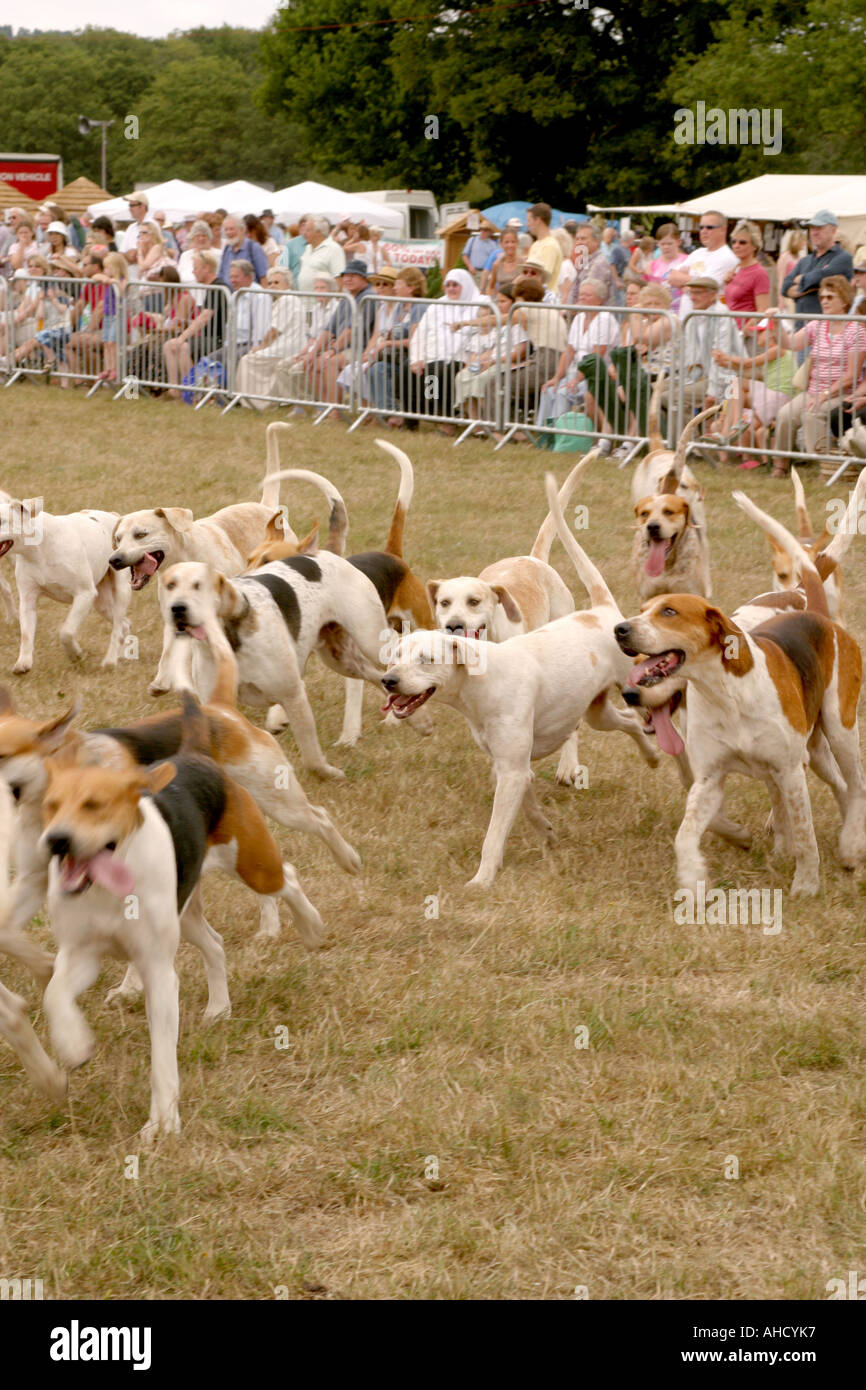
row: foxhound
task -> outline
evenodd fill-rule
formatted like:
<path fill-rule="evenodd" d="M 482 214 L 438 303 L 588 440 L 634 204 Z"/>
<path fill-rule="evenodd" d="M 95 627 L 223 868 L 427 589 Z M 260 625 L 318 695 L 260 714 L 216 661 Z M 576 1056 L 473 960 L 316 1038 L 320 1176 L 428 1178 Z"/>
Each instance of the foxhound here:
<path fill-rule="evenodd" d="M 4 1037 L 16 1053 L 33 1085 L 54 1100 L 61 1100 L 67 1092 L 67 1078 L 45 1051 L 28 1018 L 25 1001 L 0 982 L 0 1036 Z M 6 928 L 9 916 L 9 871 L 10 849 L 14 831 L 15 814 L 11 795 L 4 783 L 0 782 L 0 950 L 7 935 Z M 49 966 L 48 978 L 53 965 L 52 961 Z"/>
<path fill-rule="evenodd" d="M 493 810 L 483 846 L 480 865 L 469 887 L 490 888 L 500 867 L 507 838 L 521 806 L 534 826 L 549 843 L 554 830 L 536 801 L 531 762 L 560 748 L 583 718 L 597 730 L 621 730 L 633 738 L 645 760 L 655 766 L 658 756 L 638 717 L 614 708 L 607 692 L 627 679 L 630 669 L 612 634 L 622 614 L 604 580 L 565 525 L 553 477 L 547 476 L 547 497 L 556 529 L 590 596 L 592 607 L 557 619 L 541 627 L 498 644 L 438 631 L 415 632 L 402 638 L 382 683 L 389 697 L 384 708 L 400 718 L 410 717 L 435 696 L 464 715 L 477 744 L 492 758 L 496 783 Z"/>
<path fill-rule="evenodd" d="M 556 532 L 553 516 L 549 512 L 539 530 L 529 555 L 509 557 L 484 568 L 478 577 L 461 576 L 447 580 L 429 580 L 427 588 L 438 628 L 447 634 L 498 643 L 539 628 L 574 611 L 574 598 L 560 576 L 549 564 L 550 549 Z M 577 733 L 573 730 L 564 744 L 556 772 L 556 782 L 566 785 L 576 784 L 579 773 Z M 580 476 L 600 454 L 595 448 L 575 464 L 559 491 L 559 506 L 566 509 Z"/>
<path fill-rule="evenodd" d="M 678 885 L 695 891 L 708 872 L 700 847 L 701 836 L 722 809 L 725 777 L 734 771 L 766 781 L 770 791 L 778 851 L 792 851 L 797 864 L 791 892 L 812 895 L 818 891 L 818 854 L 805 775 L 806 761 L 835 789 L 843 818 L 837 852 L 844 867 L 855 868 L 866 855 L 866 781 L 860 760 L 857 714 L 862 665 L 860 649 L 844 628 L 830 620 L 820 576 L 807 551 L 780 525 L 739 492 L 733 495 L 740 507 L 799 560 L 808 608 L 775 616 L 748 632 L 699 596 L 667 594 L 650 601 L 636 617 L 618 624 L 614 633 L 626 655 L 644 655 L 632 671 L 632 683 L 641 687 L 663 686 L 670 677 L 689 685 L 686 749 L 693 779 L 676 843 Z"/>
<path fill-rule="evenodd" d="M 687 424 L 673 453 L 663 447 L 658 425 L 658 385 L 653 393 L 655 415 L 651 414 L 650 434 L 651 452 L 636 467 L 632 482 L 632 495 L 636 522 L 631 561 L 633 581 L 641 601 L 663 592 L 690 592 L 711 598 L 711 585 L 704 491 L 686 464 L 686 448 L 701 422 L 722 407 L 717 405 L 701 413 Z"/>
<path fill-rule="evenodd" d="M 111 624 L 111 636 L 102 666 L 115 667 L 121 654 L 121 644 L 130 627 L 126 614 L 129 601 L 129 590 L 120 584 L 110 564 L 113 531 L 118 518 L 116 513 L 97 510 L 55 516 L 44 510 L 40 499 L 25 501 L 14 499 L 0 503 L 0 557 L 12 549 L 19 597 L 20 648 L 13 672 L 20 675 L 32 670 L 38 598 L 45 596 L 70 606 L 70 614 L 60 629 L 60 639 L 69 658 L 76 661 L 84 655 L 76 637 L 82 623 L 93 608 Z"/>
<path fill-rule="evenodd" d="M 69 740 L 75 706 L 50 719 L 32 720 L 16 711 L 6 689 L 0 685 L 0 780 L 10 788 L 18 806 L 18 823 L 13 849 L 15 872 L 8 932 L 0 933 L 0 949 L 27 966 L 43 984 L 50 978 L 52 961 L 23 934 L 23 929 L 45 901 L 48 864 L 37 848 L 41 831 L 41 807 L 46 781 L 43 759 Z M 215 685 L 205 712 L 209 731 L 208 755 L 221 765 L 226 773 L 252 796 L 260 810 L 285 827 L 319 837 L 343 871 L 356 875 L 362 866 L 357 852 L 347 843 L 323 807 L 310 804 L 282 748 L 271 735 L 251 724 L 235 707 L 236 666 L 230 651 L 217 665 Z M 127 771 L 173 756 L 181 747 L 182 713 L 176 709 L 151 716 L 131 726 L 75 733 L 79 761 Z M 276 937 L 280 930 L 277 900 L 265 896 L 260 903 L 262 937 Z"/>
<path fill-rule="evenodd" d="M 342 674 L 379 684 L 383 671 L 383 656 L 392 633 L 379 595 L 370 579 L 345 558 L 323 550 L 314 556 L 298 555 L 272 563 L 232 580 L 202 564 L 186 563 L 173 566 L 163 574 L 160 600 L 167 641 L 176 657 L 172 678 L 177 688 L 193 688 L 206 700 L 213 685 L 215 660 L 230 646 L 237 660 L 240 699 L 254 706 L 279 704 L 285 710 L 304 765 L 319 776 L 342 779 L 344 772 L 328 763 L 321 748 L 303 678 L 309 656 L 316 650 L 325 663 Z M 430 732 L 429 714 L 415 722 L 417 732 Z M 360 706 L 358 710 L 358 727 L 349 731 L 356 739 L 360 730 Z"/>
<path fill-rule="evenodd" d="M 389 623 L 397 632 L 412 628 L 427 628 L 435 625 L 427 590 L 403 558 L 403 539 L 406 519 L 414 490 L 414 476 L 411 462 L 405 452 L 384 439 L 377 439 L 375 444 L 395 458 L 400 468 L 400 485 L 384 550 L 364 552 L 348 557 L 349 562 L 369 578 L 377 589 Z M 250 555 L 248 569 L 253 571 L 274 561 L 300 554 L 316 555 L 318 548 L 318 524 L 300 543 L 285 539 L 277 524 L 269 527 L 269 538 Z M 360 735 L 363 683 L 348 679 L 343 730 L 336 743 L 352 746 Z M 345 528 L 335 523 L 335 511 L 332 505 L 328 539 L 323 548 L 340 555 L 345 555 Z M 275 708 L 269 713 L 267 727 L 275 732 L 286 723 Z M 285 470 L 271 476 L 279 480 L 312 476 L 298 470 Z"/>
<path fill-rule="evenodd" d="M 791 472 L 798 523 L 798 535 L 801 545 L 811 556 L 823 580 L 829 613 L 832 619 L 842 624 L 842 594 L 841 573 L 838 566 L 828 569 L 825 556 L 832 534 L 827 524 L 816 539 L 807 505 L 804 491 L 797 467 L 792 467 Z M 794 589 L 800 581 L 799 562 L 771 535 L 767 535 L 772 552 L 773 588 L 780 591 Z M 861 470 L 854 491 L 859 500 L 866 492 L 866 470 Z"/>
<path fill-rule="evenodd" d="M 181 935 L 201 948 L 208 972 L 209 994 L 207 1017 L 217 1017 L 229 1010 L 222 940 L 205 921 L 195 889 L 208 856 L 260 894 L 277 894 L 287 900 L 302 938 L 312 946 L 320 941 L 322 920 L 301 889 L 293 866 L 285 863 L 254 802 L 203 751 L 209 740 L 207 721 L 189 693 L 184 698 L 184 738 L 179 753 L 169 762 L 122 771 L 78 764 L 75 752 L 47 759 L 41 847 L 50 858 L 48 908 L 58 948 L 53 975 L 44 994 L 44 1007 L 56 1053 L 71 1070 L 88 1061 L 96 1042 L 75 1000 L 96 979 L 105 953 L 124 957 L 135 967 L 143 983 L 151 1041 L 151 1107 L 141 1138 L 179 1131 L 177 1054 L 178 984 L 174 961 Z"/>

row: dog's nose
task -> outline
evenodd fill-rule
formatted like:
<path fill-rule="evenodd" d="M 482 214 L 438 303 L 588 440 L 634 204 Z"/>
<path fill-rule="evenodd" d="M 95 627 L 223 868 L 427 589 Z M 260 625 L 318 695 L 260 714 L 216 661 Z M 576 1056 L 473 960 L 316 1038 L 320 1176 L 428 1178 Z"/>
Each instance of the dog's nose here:
<path fill-rule="evenodd" d="M 113 569 L 117 570 L 123 567 L 123 558 L 120 552 L 114 552 L 109 559 L 109 564 Z"/>
<path fill-rule="evenodd" d="M 186 616 L 187 611 L 187 607 L 185 603 L 174 603 L 171 607 L 171 613 L 174 618 L 181 618 Z"/>
<path fill-rule="evenodd" d="M 654 540 L 661 540 L 661 529 L 659 523 L 649 523 L 647 527 L 648 535 Z"/>
<path fill-rule="evenodd" d="M 622 640 L 626 640 L 630 635 L 631 628 L 629 623 L 625 622 L 621 622 L 616 625 L 614 629 L 614 635 L 618 642 Z"/>
<path fill-rule="evenodd" d="M 465 623 L 458 621 L 446 623 L 445 630 L 450 633 L 461 633 L 465 631 Z"/>
<path fill-rule="evenodd" d="M 392 676 L 386 676 L 382 678 L 381 683 L 384 689 L 390 692 L 396 690 L 399 682 L 397 678 Z"/>
<path fill-rule="evenodd" d="M 622 697 L 626 705 L 633 707 L 641 705 L 641 697 L 640 692 L 632 688 L 627 688 L 622 691 Z"/>
<path fill-rule="evenodd" d="M 70 852 L 71 846 L 71 842 L 69 836 L 61 833 L 51 834 L 47 839 L 47 843 L 50 854 L 53 856 L 65 857 Z"/>

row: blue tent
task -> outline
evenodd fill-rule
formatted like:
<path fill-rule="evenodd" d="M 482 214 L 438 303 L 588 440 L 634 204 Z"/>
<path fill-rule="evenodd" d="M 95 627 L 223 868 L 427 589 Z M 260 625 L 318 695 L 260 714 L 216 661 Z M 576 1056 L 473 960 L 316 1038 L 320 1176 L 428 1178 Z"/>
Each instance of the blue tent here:
<path fill-rule="evenodd" d="M 527 201 L 513 201 L 482 209 L 483 215 L 501 229 L 509 219 L 519 217 L 524 231 L 526 223 L 526 212 L 533 205 Z M 555 228 L 561 226 L 566 220 L 574 220 L 578 222 L 588 221 L 588 215 L 584 213 L 569 213 L 554 209 L 551 224 Z"/>

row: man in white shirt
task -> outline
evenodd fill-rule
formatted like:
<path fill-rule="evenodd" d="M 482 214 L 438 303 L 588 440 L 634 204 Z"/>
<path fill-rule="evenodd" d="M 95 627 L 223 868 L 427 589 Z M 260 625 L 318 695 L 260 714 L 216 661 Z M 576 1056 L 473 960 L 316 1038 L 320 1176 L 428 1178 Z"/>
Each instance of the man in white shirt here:
<path fill-rule="evenodd" d="M 689 254 L 684 265 L 670 272 L 667 278 L 668 285 L 675 288 L 685 288 L 694 277 L 711 278 L 722 288 L 727 271 L 737 268 L 739 263 L 732 250 L 727 245 L 727 220 L 721 213 L 713 211 L 702 214 L 699 227 L 700 247 Z M 681 319 L 695 307 L 687 290 L 680 300 L 679 315 Z"/>
<path fill-rule="evenodd" d="M 149 205 L 146 193 L 140 192 L 129 195 L 126 199 L 133 221 L 118 238 L 118 248 L 132 267 L 137 263 L 137 244 L 142 225 L 148 218 Z"/>
<path fill-rule="evenodd" d="M 236 317 L 236 341 L 238 356 L 243 355 L 262 341 L 270 326 L 271 298 L 255 278 L 255 269 L 251 262 L 240 259 L 233 262 L 229 269 L 229 280 L 233 294 L 233 305 Z M 244 293 L 238 294 L 241 289 Z"/>
<path fill-rule="evenodd" d="M 346 264 L 345 252 L 330 236 L 330 224 L 326 218 L 319 216 L 309 216 L 304 220 L 303 235 L 307 245 L 302 255 L 297 286 L 298 290 L 309 292 L 314 290 L 316 277 L 325 273 L 336 279 L 343 274 Z"/>
<path fill-rule="evenodd" d="M 535 262 L 544 266 L 548 272 L 548 283 L 552 291 L 556 291 L 562 263 L 562 249 L 557 239 L 551 235 L 550 227 L 552 215 L 551 206 L 545 203 L 537 203 L 527 210 L 526 219 L 528 230 L 535 240 L 531 249 L 532 258 Z"/>
<path fill-rule="evenodd" d="M 691 293 L 695 313 L 683 330 L 679 355 L 684 373 L 683 394 L 686 410 L 683 427 L 693 411 L 707 408 L 723 398 L 730 383 L 736 372 L 715 362 L 714 351 L 729 357 L 743 355 L 744 348 L 735 320 L 724 312 L 718 301 L 718 287 L 712 276 L 690 278 L 687 287 Z"/>
<path fill-rule="evenodd" d="M 582 309 L 573 316 L 566 346 L 553 377 L 545 383 L 540 394 L 536 419 L 542 424 L 568 412 L 583 398 L 586 390 L 586 381 L 578 377 L 574 363 L 593 352 L 603 357 L 609 348 L 619 344 L 619 326 L 613 314 L 608 311 L 600 312 L 598 308 L 604 301 L 603 288 L 592 280 L 584 282 L 580 289 L 578 302 Z"/>

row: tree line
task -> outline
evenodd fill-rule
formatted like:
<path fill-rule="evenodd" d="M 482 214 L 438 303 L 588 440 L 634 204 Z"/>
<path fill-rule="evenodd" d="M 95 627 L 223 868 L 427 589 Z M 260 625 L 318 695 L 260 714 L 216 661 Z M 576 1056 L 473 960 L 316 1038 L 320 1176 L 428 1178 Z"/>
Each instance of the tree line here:
<path fill-rule="evenodd" d="M 432 188 L 441 201 L 465 197 L 479 203 L 526 197 L 577 209 L 585 203 L 657 202 L 688 197 L 762 173 L 858 173 L 863 159 L 866 0 L 608 0 L 604 8 L 570 0 L 485 1 L 464 8 L 401 0 L 285 0 L 266 31 L 201 28 L 154 41 L 100 28 L 73 34 L 0 32 L 0 142 L 6 150 L 43 150 L 63 155 L 66 179 L 100 176 L 100 139 L 78 135 L 77 115 L 114 120 L 108 143 L 109 187 L 121 192 L 137 181 L 250 179 L 281 185 L 316 177 L 352 189 L 380 186 Z M 759 143 L 688 144 L 675 141 L 676 112 L 703 102 L 706 110 L 756 108 L 778 112 L 778 154 Z"/>

